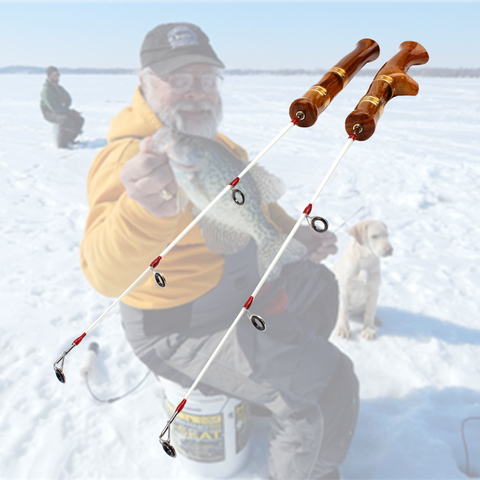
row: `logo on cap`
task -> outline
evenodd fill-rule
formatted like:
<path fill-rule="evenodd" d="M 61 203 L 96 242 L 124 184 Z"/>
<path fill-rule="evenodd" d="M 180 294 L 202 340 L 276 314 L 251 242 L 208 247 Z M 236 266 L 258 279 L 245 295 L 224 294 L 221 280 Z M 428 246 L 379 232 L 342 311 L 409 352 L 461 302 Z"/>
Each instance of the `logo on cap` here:
<path fill-rule="evenodd" d="M 199 42 L 197 36 L 194 31 L 190 28 L 186 26 L 178 26 L 168 32 L 167 37 L 169 43 L 172 49 L 185 46 L 192 45 L 199 45 Z"/>

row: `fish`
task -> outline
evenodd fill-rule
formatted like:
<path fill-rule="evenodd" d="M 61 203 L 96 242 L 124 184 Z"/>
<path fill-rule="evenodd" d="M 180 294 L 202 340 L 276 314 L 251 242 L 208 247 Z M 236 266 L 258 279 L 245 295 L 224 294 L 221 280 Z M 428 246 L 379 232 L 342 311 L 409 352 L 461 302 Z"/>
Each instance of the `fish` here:
<path fill-rule="evenodd" d="M 259 165 L 254 165 L 241 179 L 236 187 L 244 194 L 245 202 L 241 207 L 233 201 L 230 195 L 223 195 L 198 223 L 207 247 L 213 252 L 227 254 L 239 252 L 253 239 L 257 246 L 257 263 L 260 276 L 264 274 L 286 239 L 287 235 L 279 230 L 266 216 L 262 207 L 277 201 L 285 193 L 285 186 L 282 180 Z M 218 194 L 244 170 L 249 161 L 237 157 L 226 148 L 217 142 L 203 137 L 188 135 L 162 127 L 154 135 L 150 148 L 154 151 L 168 154 L 171 170 L 179 187 L 178 201 L 180 210 L 185 211 L 189 202 L 193 203 L 192 214 L 195 218 Z M 306 246 L 293 238 L 268 278 L 274 280 L 280 276 L 283 265 L 297 261 L 305 257 L 307 252 Z"/>

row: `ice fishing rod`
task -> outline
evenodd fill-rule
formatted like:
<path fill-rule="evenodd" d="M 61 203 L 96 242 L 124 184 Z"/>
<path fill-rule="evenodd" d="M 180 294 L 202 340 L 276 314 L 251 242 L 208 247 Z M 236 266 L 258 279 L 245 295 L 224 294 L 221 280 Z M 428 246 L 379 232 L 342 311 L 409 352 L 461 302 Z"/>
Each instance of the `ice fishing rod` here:
<path fill-rule="evenodd" d="M 291 129 L 296 125 L 303 127 L 308 127 L 314 124 L 319 116 L 328 106 L 336 96 L 349 82 L 365 64 L 378 58 L 380 49 L 377 43 L 370 39 L 362 39 L 356 45 L 355 49 L 343 58 L 323 76 L 319 82 L 308 90 L 304 96 L 292 103 L 294 112 L 288 125 L 282 129 L 278 135 L 258 154 L 236 178 L 229 183 L 167 247 L 146 269 L 100 316 L 85 332 L 73 341 L 71 345 L 55 362 L 53 366 L 57 378 L 61 383 L 65 383 L 66 379 L 63 369 L 66 355 L 76 346 L 80 344 L 84 337 L 128 294 L 134 289 L 149 272 L 153 272 L 154 279 L 161 288 L 166 288 L 166 279 L 156 268 L 162 259 L 205 215 L 226 192 L 231 191 L 233 201 L 238 205 L 244 205 L 245 197 L 242 191 L 237 186 L 243 176 Z"/>
<path fill-rule="evenodd" d="M 401 44 L 397 53 L 377 73 L 367 93 L 360 101 L 353 112 L 346 119 L 345 126 L 348 136 L 346 143 L 335 160 L 312 198 L 292 229 L 265 273 L 212 354 L 209 359 L 176 409 L 159 436 L 159 441 L 167 455 L 176 457 L 176 450 L 171 444 L 170 426 L 177 416 L 183 409 L 188 399 L 211 365 L 237 324 L 245 313 L 255 328 L 260 331 L 265 331 L 266 324 L 263 318 L 249 311 L 255 298 L 305 218 L 313 230 L 320 233 L 327 231 L 329 223 L 321 217 L 310 217 L 314 203 L 339 164 L 355 140 L 364 141 L 373 135 L 377 123 L 387 102 L 395 96 L 408 95 L 416 95 L 419 89 L 418 84 L 406 74 L 410 66 L 425 64 L 429 58 L 426 49 L 417 42 L 408 41 Z M 297 117 L 298 100 L 291 105 L 290 116 Z"/>

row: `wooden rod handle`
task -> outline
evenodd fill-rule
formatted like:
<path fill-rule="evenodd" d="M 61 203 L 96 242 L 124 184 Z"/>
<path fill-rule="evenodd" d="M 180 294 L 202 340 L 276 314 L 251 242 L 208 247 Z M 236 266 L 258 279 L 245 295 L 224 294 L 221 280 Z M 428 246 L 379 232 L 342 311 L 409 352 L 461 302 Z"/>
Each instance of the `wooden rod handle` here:
<path fill-rule="evenodd" d="M 349 82 L 365 64 L 378 58 L 380 51 L 378 44 L 373 40 L 367 38 L 359 41 L 353 51 L 348 54 L 326 73 L 317 84 L 313 86 L 300 98 L 296 100 L 291 104 L 289 112 L 291 119 L 298 118 L 297 125 L 301 127 L 310 127 L 315 123 L 318 117 L 327 107 L 335 97 Z"/>
<path fill-rule="evenodd" d="M 429 56 L 425 48 L 417 42 L 407 40 L 400 45 L 398 53 L 391 58 L 377 73 L 366 94 L 360 101 L 353 111 L 346 119 L 345 126 L 347 133 L 351 136 L 356 130 L 356 140 L 365 141 L 373 135 L 377 123 L 383 112 L 385 106 L 390 99 L 396 96 L 407 95 L 416 96 L 419 90 L 418 83 L 406 74 L 411 65 L 421 65 L 428 62 Z"/>

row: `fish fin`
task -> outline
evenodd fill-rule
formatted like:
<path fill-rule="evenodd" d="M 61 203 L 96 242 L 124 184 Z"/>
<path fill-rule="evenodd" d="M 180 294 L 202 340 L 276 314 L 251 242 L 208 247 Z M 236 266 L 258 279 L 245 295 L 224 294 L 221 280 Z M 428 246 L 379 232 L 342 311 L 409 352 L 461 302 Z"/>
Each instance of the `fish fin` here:
<path fill-rule="evenodd" d="M 192 204 L 192 209 L 191 207 L 190 213 L 193 218 L 196 218 L 199 214 L 201 212 L 196 206 Z"/>
<path fill-rule="evenodd" d="M 297 262 L 305 257 L 307 253 L 307 248 L 299 241 L 295 239 L 292 239 L 270 274 L 269 281 L 274 280 L 280 276 L 283 266 L 289 263 Z M 276 241 L 267 243 L 258 247 L 257 255 L 258 257 L 258 266 L 261 278 L 268 268 L 285 241 L 287 235 L 281 233 Z"/>
<path fill-rule="evenodd" d="M 238 230 L 219 222 L 213 217 L 207 215 L 201 219 L 198 224 L 204 238 L 207 246 L 212 252 L 224 254 L 229 253 L 235 253 L 245 248 L 251 239 L 250 235 L 244 231 Z"/>
<path fill-rule="evenodd" d="M 261 204 L 264 205 L 275 202 L 285 194 L 286 188 L 285 184 L 282 179 L 271 173 L 262 166 L 256 164 L 249 172 L 255 183 L 260 196 Z"/>

